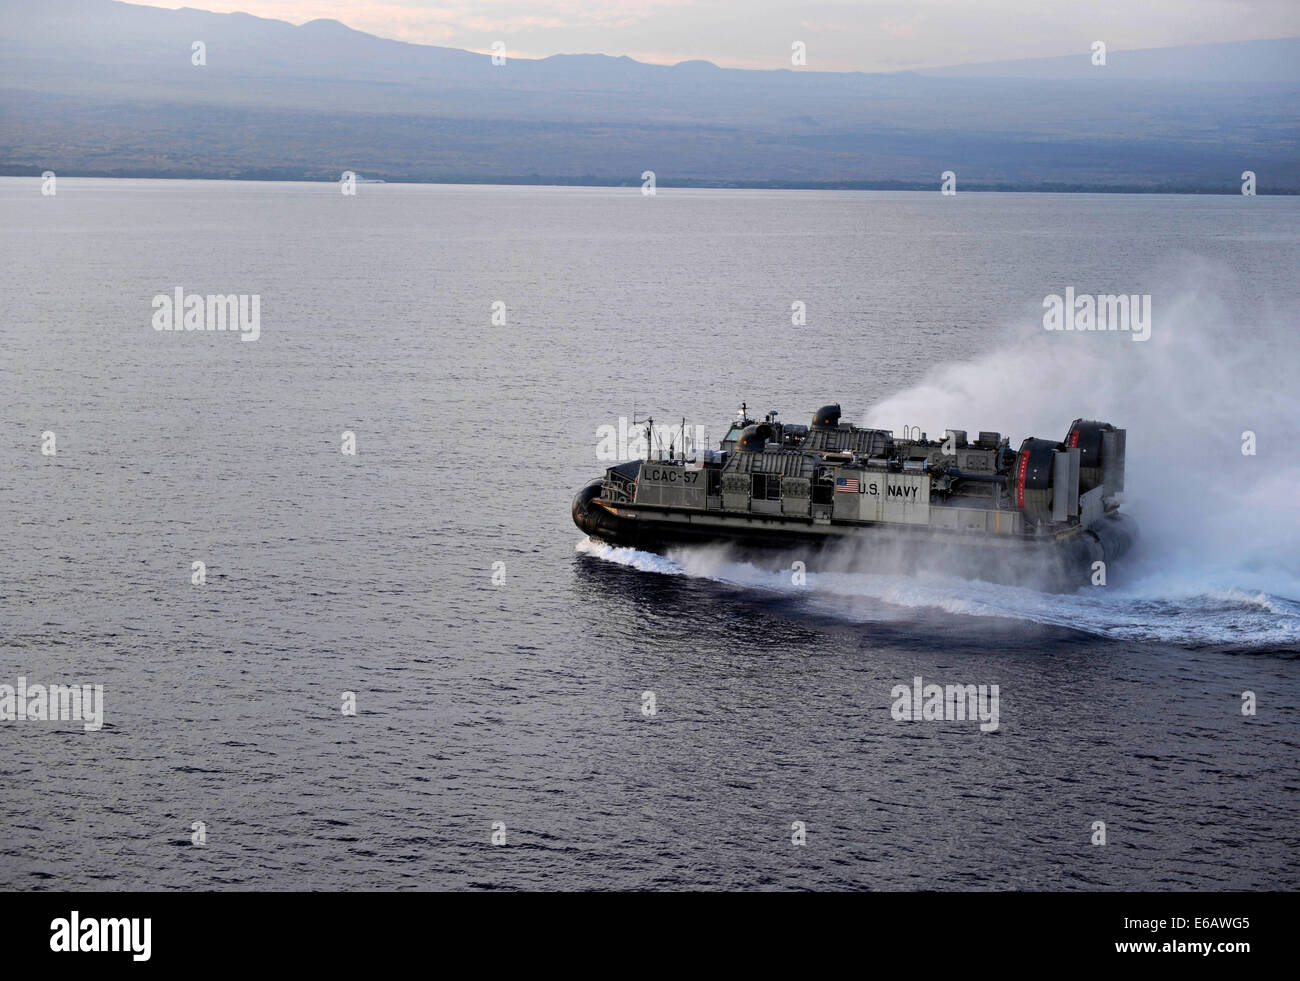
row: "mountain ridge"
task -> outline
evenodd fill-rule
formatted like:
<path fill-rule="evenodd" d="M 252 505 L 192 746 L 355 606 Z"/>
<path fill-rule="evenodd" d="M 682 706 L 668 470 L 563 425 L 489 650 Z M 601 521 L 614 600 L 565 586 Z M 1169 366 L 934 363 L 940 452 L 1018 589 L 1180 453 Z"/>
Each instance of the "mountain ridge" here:
<path fill-rule="evenodd" d="M 6 26 L 0 51 L 0 171 L 231 177 L 256 172 L 319 180 L 347 169 L 390 180 L 592 178 L 598 183 L 621 183 L 654 169 L 661 184 L 777 186 L 937 185 L 941 171 L 956 170 L 960 186 L 1239 190 L 1242 170 L 1257 171 L 1260 193 L 1300 190 L 1300 37 L 1108 53 L 1107 67 L 1091 67 L 1088 55 L 901 72 L 816 72 L 800 68 L 735 69 L 696 59 L 662 66 L 605 54 L 560 54 L 493 65 L 490 55 L 378 37 L 325 17 L 299 25 L 249 14 L 158 8 L 109 0 L 47 0 L 38 6 L 0 0 Z M 191 65 L 191 44 L 205 44 L 206 65 Z"/>

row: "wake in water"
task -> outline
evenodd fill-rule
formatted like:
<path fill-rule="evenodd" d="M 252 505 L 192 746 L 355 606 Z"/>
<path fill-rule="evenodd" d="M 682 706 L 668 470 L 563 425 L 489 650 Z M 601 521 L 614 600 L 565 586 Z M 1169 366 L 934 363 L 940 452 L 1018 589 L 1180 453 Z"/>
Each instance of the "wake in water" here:
<path fill-rule="evenodd" d="M 861 598 L 896 607 L 931 607 L 958 614 L 1023 619 L 1123 639 L 1183 644 L 1260 647 L 1300 645 L 1300 437 L 1299 336 L 1287 326 L 1241 326 L 1208 288 L 1218 271 L 1196 261 L 1174 275 L 1175 289 L 1156 295 L 1151 338 L 1138 344 L 1126 334 L 1048 333 L 1038 324 L 1019 324 L 1004 351 L 936 369 L 917 386 L 875 404 L 865 414 L 865 425 L 897 429 L 906 423 L 933 432 L 962 427 L 967 418 L 1003 432 L 1059 438 L 1073 417 L 1106 419 L 1128 429 L 1125 510 L 1141 529 L 1138 545 L 1123 561 L 1123 581 L 1062 596 L 933 574 L 915 576 L 853 572 L 808 572 L 805 584 L 795 585 L 790 571 L 764 570 L 716 548 L 686 548 L 661 556 L 584 540 L 579 551 L 647 572 L 703 577 L 747 587 L 806 593 L 809 598 Z M 1254 454 L 1242 453 L 1252 433 Z"/>
<path fill-rule="evenodd" d="M 646 573 L 696 578 L 802 598 L 819 611 L 865 621 L 898 619 L 889 609 L 928 608 L 959 615 L 1008 618 L 1068 628 L 1116 639 L 1177 644 L 1187 646 L 1218 645 L 1259 648 L 1300 646 L 1300 602 L 1262 592 L 1249 592 L 1231 588 L 1186 591 L 1181 594 L 1153 592 L 1144 584 L 1088 590 L 1063 595 L 934 574 L 914 575 L 826 572 L 806 572 L 803 583 L 796 584 L 792 571 L 765 568 L 734 558 L 725 547 L 685 547 L 660 555 L 583 538 L 576 547 L 579 553 Z M 845 604 L 844 600 L 873 602 Z"/>

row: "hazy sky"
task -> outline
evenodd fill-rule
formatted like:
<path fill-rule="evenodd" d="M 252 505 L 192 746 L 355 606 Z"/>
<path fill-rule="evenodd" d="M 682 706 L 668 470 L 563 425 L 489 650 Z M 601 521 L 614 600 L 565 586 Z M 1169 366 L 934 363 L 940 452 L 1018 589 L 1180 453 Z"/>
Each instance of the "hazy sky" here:
<path fill-rule="evenodd" d="M 808 69 L 880 71 L 1087 52 L 1093 40 L 1103 40 L 1111 50 L 1300 35 L 1300 0 L 800 0 L 375 0 L 151 0 L 152 5 L 246 12 L 299 24 L 317 18 L 332 18 L 363 31 L 385 37 L 487 52 L 498 39 L 517 56 L 540 57 L 558 53 L 602 53 L 661 63 L 703 58 L 728 67 L 789 68 L 792 41 L 805 42 Z"/>

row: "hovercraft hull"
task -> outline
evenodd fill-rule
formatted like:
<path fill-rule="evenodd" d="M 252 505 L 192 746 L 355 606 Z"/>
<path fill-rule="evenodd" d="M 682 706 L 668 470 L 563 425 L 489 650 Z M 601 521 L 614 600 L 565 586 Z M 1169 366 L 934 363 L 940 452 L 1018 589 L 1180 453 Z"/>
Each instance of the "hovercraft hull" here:
<path fill-rule="evenodd" d="M 901 529 L 869 524 L 841 525 L 777 516 L 692 514 L 686 510 L 629 504 L 613 505 L 600 499 L 602 482 L 596 479 L 576 494 L 571 508 L 575 525 L 595 541 L 661 554 L 680 546 L 727 545 L 740 556 L 766 562 L 804 561 L 809 568 L 828 567 L 866 571 L 914 572 L 925 570 L 1054 592 L 1066 592 L 1095 582 L 1099 562 L 1107 566 L 1127 553 L 1137 539 L 1133 519 L 1118 513 L 1109 514 L 1088 529 L 1078 528 L 1060 536 L 1019 540 L 954 535 L 922 528 Z"/>

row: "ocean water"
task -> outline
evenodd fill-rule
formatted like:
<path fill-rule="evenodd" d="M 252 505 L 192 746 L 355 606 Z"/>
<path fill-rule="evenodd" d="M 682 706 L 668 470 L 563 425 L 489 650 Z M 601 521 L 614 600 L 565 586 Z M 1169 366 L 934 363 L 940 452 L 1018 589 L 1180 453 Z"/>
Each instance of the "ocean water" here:
<path fill-rule="evenodd" d="M 0 886 L 11 889 L 1293 889 L 1300 886 L 1300 509 L 1296 508 L 1300 198 L 799 192 L 363 185 L 349 198 L 332 185 L 60 179 L 52 197 L 33 179 L 0 179 L 5 276 L 0 282 L 0 684 L 102 684 L 105 723 L 0 721 Z M 1142 542 L 1105 585 L 1062 597 L 945 576 L 814 571 L 804 584 L 712 548 L 653 555 L 587 542 L 568 517 L 572 493 L 602 470 L 596 431 L 626 415 L 705 425 L 716 440 L 741 401 L 796 422 L 830 400 L 859 422 L 1061 437 L 1075 416 L 1104 418 L 1128 429 L 1127 509 L 1142 525 Z M 1043 297 L 1065 291 L 1152 295 L 1151 336 L 1043 331 Z M 176 291 L 260 296 L 260 335 L 153 330 L 153 299 Z M 999 686 L 999 724 L 895 721 L 891 690 L 924 682 Z"/>

